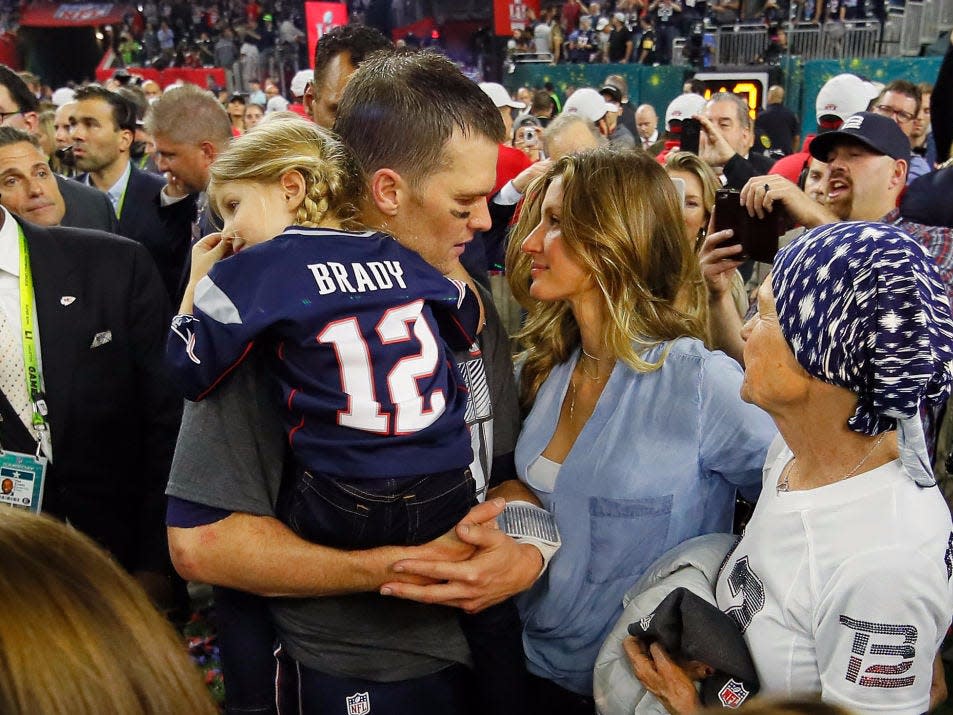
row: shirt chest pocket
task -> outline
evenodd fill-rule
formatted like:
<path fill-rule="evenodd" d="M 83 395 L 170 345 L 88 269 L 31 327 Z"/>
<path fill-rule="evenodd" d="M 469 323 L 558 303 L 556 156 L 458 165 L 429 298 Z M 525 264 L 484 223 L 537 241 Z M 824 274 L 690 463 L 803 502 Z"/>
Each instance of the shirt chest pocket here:
<path fill-rule="evenodd" d="M 590 540 L 590 555 L 587 577 L 588 583 L 599 584 L 622 579 L 634 580 L 664 551 L 672 509 L 673 495 L 635 499 L 617 499 L 594 497 L 589 498 Z"/>

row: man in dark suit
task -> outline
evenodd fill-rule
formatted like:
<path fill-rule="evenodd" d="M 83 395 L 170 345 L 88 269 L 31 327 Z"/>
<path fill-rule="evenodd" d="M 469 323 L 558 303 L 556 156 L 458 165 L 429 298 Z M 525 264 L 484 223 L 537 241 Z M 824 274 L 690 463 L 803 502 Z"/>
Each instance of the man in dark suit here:
<path fill-rule="evenodd" d="M 738 95 L 726 92 L 721 92 L 712 96 L 699 119 L 702 129 L 700 143 L 699 156 L 725 177 L 725 187 L 732 189 L 741 189 L 751 177 L 767 174 L 774 162 L 769 157 L 751 151 L 754 139 L 753 124 L 746 101 Z"/>
<path fill-rule="evenodd" d="M 118 224 L 107 200 L 99 194 L 79 185 L 70 186 L 66 178 L 57 176 L 56 180 L 60 187 L 60 194 L 66 206 L 66 212 L 59 224 L 81 228 L 89 228 L 113 232 L 117 232 Z M 39 127 L 37 99 L 29 89 L 26 84 L 15 72 L 5 65 L 0 64 L 0 125 L 24 131 L 35 136 Z"/>
<path fill-rule="evenodd" d="M 59 225 L 76 228 L 85 228 L 106 231 L 112 233 L 119 233 L 119 224 L 111 203 L 106 195 L 97 189 L 93 188 L 59 175 L 54 176 L 65 205 L 65 213 Z"/>
<path fill-rule="evenodd" d="M 77 169 L 88 173 L 77 175 L 76 180 L 105 192 L 112 205 L 119 222 L 118 234 L 143 244 L 152 255 L 168 293 L 173 300 L 178 299 L 178 286 L 190 245 L 192 214 L 189 206 L 178 204 L 163 206 L 159 197 L 165 184 L 161 177 L 140 170 L 131 165 L 130 152 L 136 129 L 136 107 L 128 98 L 94 84 L 77 91 L 71 135 Z"/>
<path fill-rule="evenodd" d="M 103 193 L 53 173 L 35 135 L 9 126 L 0 126 L 0 201 L 2 205 L 25 220 L 43 226 L 69 226 L 102 230 L 115 233 L 118 227 L 111 205 Z M 73 203 L 69 203 L 66 197 L 70 197 Z M 80 211 L 72 210 L 79 207 Z"/>
<path fill-rule="evenodd" d="M 156 149 L 155 156 L 157 168 L 166 176 L 166 184 L 160 196 L 161 204 L 169 208 L 176 207 L 191 216 L 191 236 L 193 243 L 202 237 L 218 230 L 222 224 L 209 207 L 206 192 L 210 179 L 210 167 L 220 153 L 226 149 L 232 137 L 231 125 L 228 114 L 213 94 L 194 85 L 187 84 L 164 93 L 151 107 L 145 118 L 145 131 L 152 136 Z M 176 294 L 180 298 L 187 282 L 191 254 L 187 254 L 184 272 Z M 172 304 L 178 307 L 178 299 Z"/>
<path fill-rule="evenodd" d="M 232 137 L 231 126 L 228 114 L 214 95 L 193 85 L 183 85 L 165 93 L 152 105 L 145 119 L 145 131 L 153 137 L 156 149 L 155 155 L 157 168 L 165 175 L 167 182 L 162 198 L 163 204 L 172 204 L 190 199 L 198 209 L 193 239 L 197 239 L 217 229 L 210 219 L 205 193 L 210 180 L 210 167 L 220 153 L 226 149 Z"/>
<path fill-rule="evenodd" d="M 69 522 L 105 546 L 123 567 L 138 577 L 156 599 L 169 589 L 169 563 L 163 528 L 164 490 L 179 423 L 181 404 L 166 381 L 163 361 L 169 303 L 149 253 L 136 242 L 94 231 L 33 225 L 0 208 L 0 346 L 0 442 L 7 454 L 36 455 L 39 442 L 42 454 L 49 459 L 41 510 Z M 23 305 L 33 306 L 33 328 L 38 338 L 39 392 L 27 392 L 25 377 L 29 361 L 22 316 Z M 32 276 L 32 292 L 25 289 L 19 261 L 25 247 Z M 49 439 L 40 439 L 32 418 L 35 410 L 45 415 Z"/>

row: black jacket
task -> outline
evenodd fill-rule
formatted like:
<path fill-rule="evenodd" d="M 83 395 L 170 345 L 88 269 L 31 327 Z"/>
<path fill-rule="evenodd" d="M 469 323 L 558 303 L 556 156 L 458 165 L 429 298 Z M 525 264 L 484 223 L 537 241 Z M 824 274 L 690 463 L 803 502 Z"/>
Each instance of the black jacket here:
<path fill-rule="evenodd" d="M 136 242 L 94 231 L 59 227 L 47 228 L 19 221 L 28 245 L 33 276 L 45 398 L 48 406 L 53 458 L 48 468 L 43 511 L 68 521 L 107 548 L 126 569 L 165 571 L 169 564 L 164 525 L 164 491 L 183 406 L 166 378 L 163 355 L 168 329 L 169 302 L 149 254 Z M 0 392 L 0 442 L 6 450 L 34 453 L 36 442 Z"/>

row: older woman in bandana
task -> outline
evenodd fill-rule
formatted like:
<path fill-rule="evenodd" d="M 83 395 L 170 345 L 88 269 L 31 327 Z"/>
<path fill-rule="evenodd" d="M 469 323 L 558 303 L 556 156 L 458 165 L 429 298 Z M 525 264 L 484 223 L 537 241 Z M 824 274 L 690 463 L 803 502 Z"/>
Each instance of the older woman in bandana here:
<path fill-rule="evenodd" d="M 779 253 L 772 274 L 759 289 L 758 314 L 744 327 L 746 372 L 741 397 L 767 410 L 781 432 L 766 459 L 762 494 L 743 538 L 724 564 L 716 588 L 717 603 L 742 629 L 765 694 L 819 693 L 824 700 L 864 712 L 923 713 L 929 708 L 934 657 L 953 615 L 953 540 L 950 513 L 933 481 L 918 415 L 920 403 L 936 404 L 949 394 L 953 380 L 953 324 L 945 290 L 925 249 L 895 227 L 876 223 L 841 223 L 813 229 Z M 690 712 L 698 705 L 692 684 L 659 647 L 628 641 L 627 648 L 638 678 L 674 712 Z M 739 695 L 725 691 L 725 703 Z"/>

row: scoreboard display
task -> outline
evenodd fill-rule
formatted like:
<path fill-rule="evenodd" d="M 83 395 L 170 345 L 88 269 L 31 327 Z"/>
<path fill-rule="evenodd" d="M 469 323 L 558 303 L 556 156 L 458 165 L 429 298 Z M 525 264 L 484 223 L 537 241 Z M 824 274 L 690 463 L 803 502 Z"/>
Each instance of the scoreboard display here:
<path fill-rule="evenodd" d="M 707 100 L 716 93 L 723 92 L 733 93 L 742 97 L 747 102 L 750 116 L 754 121 L 759 111 L 765 108 L 766 96 L 769 84 L 768 72 L 738 72 L 728 73 L 706 72 L 694 74 L 693 79 L 701 81 L 704 86 L 704 95 Z"/>

